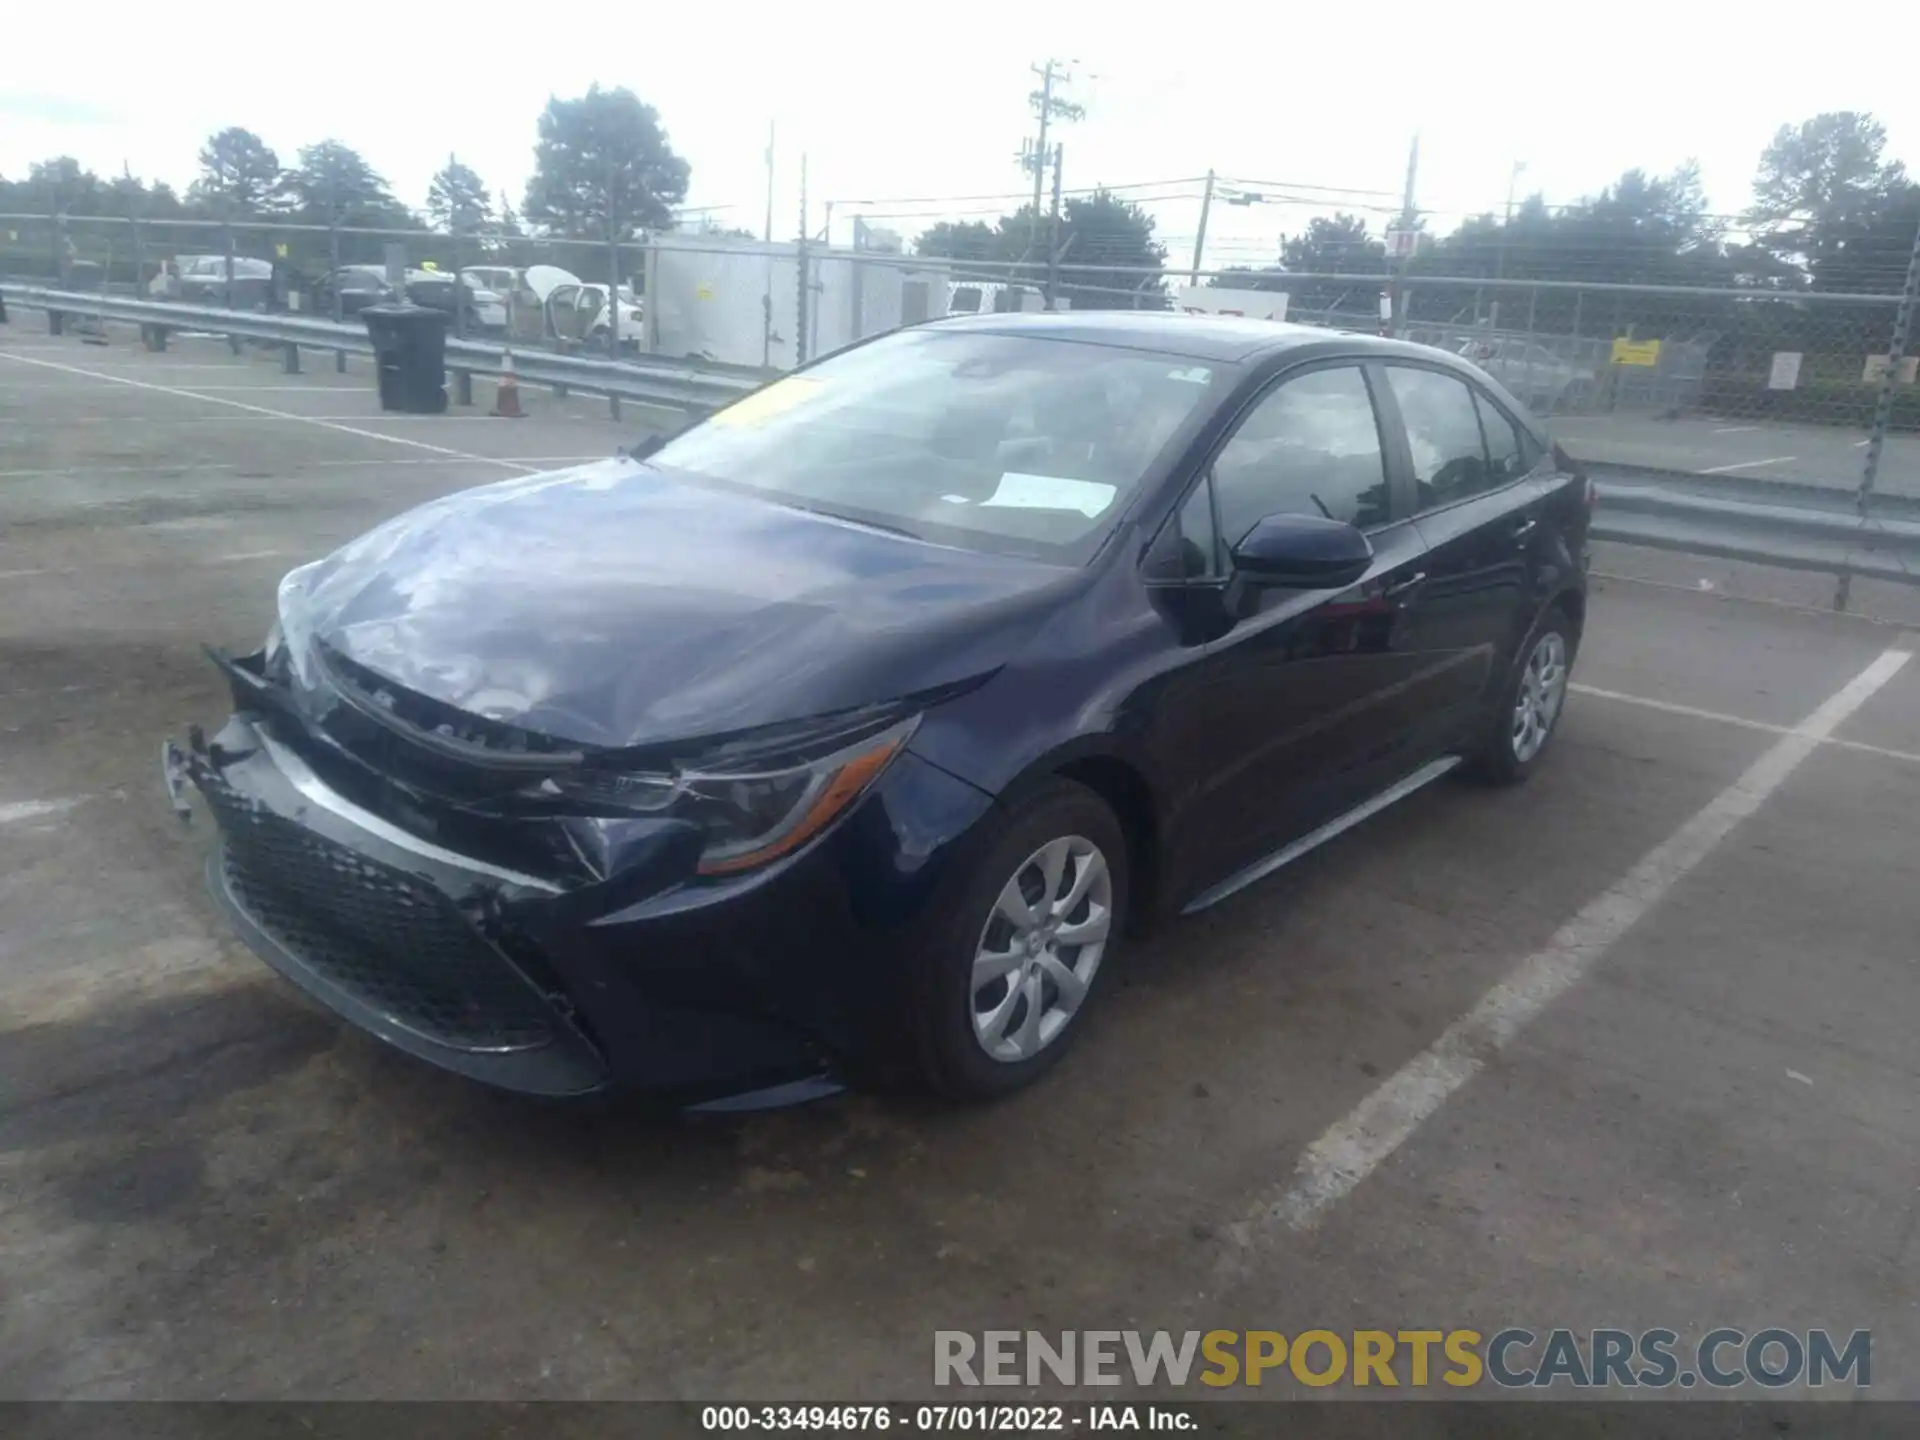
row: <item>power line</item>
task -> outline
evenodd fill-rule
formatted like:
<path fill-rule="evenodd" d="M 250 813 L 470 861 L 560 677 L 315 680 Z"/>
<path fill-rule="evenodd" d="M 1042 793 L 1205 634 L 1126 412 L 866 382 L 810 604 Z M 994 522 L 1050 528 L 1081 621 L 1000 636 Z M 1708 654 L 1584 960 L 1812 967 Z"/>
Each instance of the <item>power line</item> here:
<path fill-rule="evenodd" d="M 911 205 L 936 205 L 1009 200 L 1030 200 L 1029 193 L 1023 191 L 953 196 L 907 197 L 882 197 L 867 199 L 835 199 L 835 206 L 888 204 Z M 1062 190 L 1064 195 L 1088 195 L 1103 191 L 1113 193 L 1185 185 L 1199 185 L 1204 179 L 1203 175 L 1160 180 L 1106 184 Z"/>

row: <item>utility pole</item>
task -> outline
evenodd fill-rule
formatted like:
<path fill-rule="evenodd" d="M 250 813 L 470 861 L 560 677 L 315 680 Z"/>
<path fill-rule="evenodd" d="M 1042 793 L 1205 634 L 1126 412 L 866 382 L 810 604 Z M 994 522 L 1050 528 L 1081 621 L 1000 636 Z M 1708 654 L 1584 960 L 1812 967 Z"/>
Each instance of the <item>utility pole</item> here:
<path fill-rule="evenodd" d="M 797 318 L 795 352 L 795 366 L 804 365 L 808 357 L 810 302 L 810 266 L 808 239 L 807 157 L 803 151 L 800 162 L 799 201 L 799 226 L 797 246 Z"/>
<path fill-rule="evenodd" d="M 1202 266 L 1206 234 L 1215 185 L 1215 172 L 1210 168 L 1207 173 L 1197 228 L 1190 279 L 1190 285 L 1198 286 L 1199 272 Z"/>
<path fill-rule="evenodd" d="M 1888 350 L 1886 369 L 1882 376 L 1868 442 L 1863 475 L 1856 496 L 1856 512 L 1864 519 L 1868 516 L 1870 499 L 1876 483 L 1886 436 L 1891 423 L 1895 391 L 1911 337 L 1916 307 L 1920 305 L 1920 228 L 1917 228 L 1908 264 L 1902 296 L 1896 311 L 1895 322 Z M 1851 573 L 1843 572 L 1838 578 L 1834 602 L 1835 610 L 1846 610 L 1849 599 Z"/>
<path fill-rule="evenodd" d="M 763 369 L 770 366 L 773 329 L 772 296 L 775 261 L 771 247 L 774 221 L 774 190 L 776 122 L 770 119 L 767 147 L 765 152 L 766 188 L 764 241 L 768 248 L 766 254 L 767 265 L 765 286 L 762 299 L 763 319 Z M 646 312 L 651 316 L 657 313 L 650 295 Z"/>
<path fill-rule="evenodd" d="M 776 122 L 769 121 L 769 136 L 765 153 L 766 177 L 765 222 L 764 242 L 771 244 L 772 240 L 774 217 L 775 142 L 776 134 Z"/>
<path fill-rule="evenodd" d="M 1055 310 L 1059 261 L 1061 257 L 1060 236 L 1062 201 L 1062 169 L 1063 145 L 1056 143 L 1053 156 L 1053 177 L 1050 230 L 1048 244 L 1048 270 L 1045 294 L 1045 306 L 1050 311 Z"/>
<path fill-rule="evenodd" d="M 1514 198 L 1518 177 L 1527 168 L 1525 161 L 1516 160 L 1512 165 L 1507 192 L 1504 219 L 1497 245 L 1495 280 L 1503 278 L 1508 239 L 1513 217 Z M 1497 289 L 1491 304 L 1490 324 L 1493 329 L 1498 329 L 1501 297 Z"/>
<path fill-rule="evenodd" d="M 1407 303 L 1404 282 L 1407 264 L 1416 242 L 1415 222 L 1417 217 L 1414 202 L 1419 153 L 1419 135 L 1416 131 L 1411 143 L 1403 197 L 1403 203 L 1395 245 L 1393 277 L 1389 293 L 1388 315 L 1383 316 L 1386 334 L 1396 334 L 1404 322 Z"/>
<path fill-rule="evenodd" d="M 1037 114 L 1039 126 L 1038 139 L 1023 146 L 1019 162 L 1033 174 L 1032 225 L 1028 248 L 1029 253 L 1038 248 L 1046 174 L 1051 156 L 1048 144 L 1049 125 L 1053 119 L 1078 120 L 1084 116 L 1084 107 L 1055 95 L 1055 84 L 1073 78 L 1063 63 L 1050 58 L 1044 64 L 1029 67 L 1033 73 L 1041 77 L 1041 88 L 1029 94 L 1029 102 Z"/>
<path fill-rule="evenodd" d="M 619 358 L 621 340 L 619 303 L 618 305 L 619 261 L 618 238 L 620 232 L 618 199 L 616 194 L 618 174 L 614 156 L 610 153 L 608 159 L 608 201 L 607 234 L 609 271 L 606 298 L 608 310 L 608 353 L 610 360 Z"/>

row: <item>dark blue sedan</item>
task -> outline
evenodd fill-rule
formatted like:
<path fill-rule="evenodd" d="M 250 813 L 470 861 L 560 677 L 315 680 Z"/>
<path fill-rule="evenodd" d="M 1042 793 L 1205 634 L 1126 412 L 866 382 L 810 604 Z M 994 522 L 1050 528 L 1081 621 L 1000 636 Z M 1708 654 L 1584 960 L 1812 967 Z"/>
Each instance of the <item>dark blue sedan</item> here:
<path fill-rule="evenodd" d="M 845 1083 L 917 1082 L 958 1097 L 992 1096 L 1030 1082 L 1066 1051 L 1133 934 L 1229 895 L 1456 766 L 1507 783 L 1539 764 L 1560 717 L 1584 618 L 1591 487 L 1497 382 L 1440 351 L 1363 336 L 1229 318 L 1119 314 L 988 316 L 910 328 L 838 353 L 633 456 L 465 491 L 404 514 L 282 582 L 275 628 L 258 654 L 221 657 L 238 710 L 219 733 L 167 751 L 170 784 L 195 786 L 219 825 L 212 891 L 264 961 L 352 1022 L 422 1059 L 506 1088 L 552 1095 L 641 1087 L 685 1104 L 774 1103 Z"/>

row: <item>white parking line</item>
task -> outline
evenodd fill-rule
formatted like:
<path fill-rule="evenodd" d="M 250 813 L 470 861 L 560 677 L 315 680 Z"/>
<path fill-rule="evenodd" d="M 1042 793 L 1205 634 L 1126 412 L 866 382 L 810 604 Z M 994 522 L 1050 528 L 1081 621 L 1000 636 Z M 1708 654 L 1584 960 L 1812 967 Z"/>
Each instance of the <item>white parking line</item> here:
<path fill-rule="evenodd" d="M 1289 1182 L 1229 1232 L 1242 1252 L 1276 1224 L 1297 1230 L 1312 1226 L 1326 1211 L 1361 1183 L 1534 1018 L 1573 987 L 1633 926 L 1786 781 L 1800 764 L 1910 660 L 1910 652 L 1890 648 L 1767 750 L 1744 773 L 1580 911 L 1424 1051 L 1398 1070 L 1304 1151 Z M 1233 1250 L 1223 1263 L 1239 1268 Z"/>
<path fill-rule="evenodd" d="M 235 470 L 243 467 L 232 463 L 196 463 L 192 464 L 82 467 L 43 469 L 0 470 L 0 479 L 39 478 L 81 478 L 118 474 L 139 474 L 153 476 L 190 471 L 194 473 L 217 470 Z M 287 470 L 262 478 L 278 478 L 306 468 L 343 468 L 446 465 L 465 459 L 381 457 L 370 458 L 301 460 Z M 610 458 L 606 453 L 589 455 L 512 457 L 516 463 L 527 466 L 586 464 Z"/>
<path fill-rule="evenodd" d="M 1790 455 L 1782 457 L 1774 457 L 1705 468 L 1701 473 L 1708 474 L 1716 474 L 1789 462 L 1798 458 Z"/>
<path fill-rule="evenodd" d="M 83 803 L 85 797 L 67 797 L 53 800 L 0 803 L 0 825 L 15 823 L 62 813 Z"/>
<path fill-rule="evenodd" d="M 532 467 L 519 462 L 464 452 L 413 439 L 358 428 L 317 417 L 301 416 L 253 405 L 226 397 L 143 381 L 62 363 L 32 358 L 0 350 L 0 359 L 106 381 L 148 391 L 225 405 L 269 418 L 306 424 L 367 439 L 428 451 L 453 458 L 492 465 L 524 473 L 532 473 Z"/>
<path fill-rule="evenodd" d="M 1796 727 L 1779 725 L 1750 718 L 1592 686 L 1575 682 L 1568 687 L 1572 692 L 1595 698 L 1770 734 L 1785 735 L 1798 733 Z M 1827 735 L 1821 738 L 1820 744 L 1920 765 L 1920 754 Z"/>
<path fill-rule="evenodd" d="M 1744 433 L 1757 430 L 1761 427 L 1755 425 L 1737 425 L 1731 426 L 1716 427 L 1709 433 L 1716 434 Z"/>

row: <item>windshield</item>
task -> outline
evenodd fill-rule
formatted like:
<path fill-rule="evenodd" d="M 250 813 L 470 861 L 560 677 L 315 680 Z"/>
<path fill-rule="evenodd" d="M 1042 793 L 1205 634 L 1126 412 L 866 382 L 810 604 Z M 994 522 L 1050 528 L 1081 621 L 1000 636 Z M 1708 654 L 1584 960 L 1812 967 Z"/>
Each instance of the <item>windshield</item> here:
<path fill-rule="evenodd" d="M 663 446 L 653 462 L 760 491 L 802 507 L 897 528 L 922 538 L 977 548 L 1052 555 L 1086 541 L 1118 515 L 1164 446 L 1220 380 L 1215 367 L 1145 351 L 984 332 L 908 330 L 854 349 L 759 391 Z"/>

